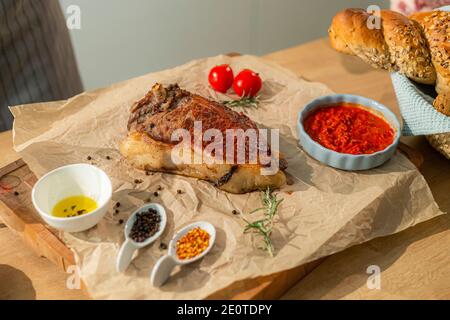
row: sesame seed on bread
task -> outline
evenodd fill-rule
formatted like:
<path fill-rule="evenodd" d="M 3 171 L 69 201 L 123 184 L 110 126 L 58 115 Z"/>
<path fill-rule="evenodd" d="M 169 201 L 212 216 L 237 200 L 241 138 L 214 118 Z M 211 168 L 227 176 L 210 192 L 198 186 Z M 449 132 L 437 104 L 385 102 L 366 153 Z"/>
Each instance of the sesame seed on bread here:
<path fill-rule="evenodd" d="M 434 104 L 433 104 L 436 110 L 448 116 L 450 116 L 450 93 L 440 93 L 434 102 Z"/>
<path fill-rule="evenodd" d="M 450 12 L 439 11 L 430 12 L 413 14 L 410 18 L 413 20 L 418 22 L 422 27 L 431 53 L 434 66 L 437 72 L 437 76 L 436 91 L 439 93 L 450 93 Z"/>

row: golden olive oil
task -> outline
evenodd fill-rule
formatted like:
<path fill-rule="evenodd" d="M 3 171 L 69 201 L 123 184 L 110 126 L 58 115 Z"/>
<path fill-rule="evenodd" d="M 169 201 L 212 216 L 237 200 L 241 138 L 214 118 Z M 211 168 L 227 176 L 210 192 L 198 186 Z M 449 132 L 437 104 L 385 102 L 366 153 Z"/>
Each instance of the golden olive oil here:
<path fill-rule="evenodd" d="M 79 216 L 95 211 L 98 207 L 97 202 L 89 197 L 83 196 L 75 196 L 69 197 L 64 199 L 57 203 L 53 209 L 52 214 L 53 216 L 63 218 L 67 218 Z"/>

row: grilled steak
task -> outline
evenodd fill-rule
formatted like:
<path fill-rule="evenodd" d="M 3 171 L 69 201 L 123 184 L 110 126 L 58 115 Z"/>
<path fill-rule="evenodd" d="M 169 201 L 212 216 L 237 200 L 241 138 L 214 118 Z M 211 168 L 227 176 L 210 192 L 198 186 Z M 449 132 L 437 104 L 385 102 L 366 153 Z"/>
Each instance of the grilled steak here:
<path fill-rule="evenodd" d="M 256 124 L 245 115 L 234 111 L 221 104 L 183 90 L 177 85 L 163 86 L 157 83 L 147 95 L 132 106 L 128 126 L 129 136 L 121 143 L 120 150 L 123 156 L 136 168 L 149 171 L 160 171 L 183 175 L 209 181 L 215 184 L 218 188 L 233 193 L 244 193 L 269 187 L 277 188 L 284 184 L 286 179 L 285 175 L 281 169 L 272 175 L 261 175 L 261 169 L 268 165 L 259 155 L 254 164 L 240 164 L 237 159 L 238 141 L 236 137 L 233 144 L 234 150 L 229 161 L 222 163 L 178 163 L 173 160 L 173 150 L 181 143 L 190 142 L 189 158 L 193 159 L 196 154 L 202 154 L 210 143 L 202 140 L 199 148 L 195 146 L 195 122 L 201 122 L 202 134 L 209 129 L 214 129 L 220 131 L 225 139 L 227 130 L 244 130 L 253 129 L 257 130 Z M 180 129 L 185 129 L 190 135 L 191 141 L 184 141 L 172 140 L 173 135 Z M 247 138 L 245 144 L 245 156 L 248 161 L 250 157 L 250 152 L 254 147 Z M 224 147 L 224 160 L 230 151 Z M 279 155 L 273 155 L 267 150 L 266 157 L 274 157 Z M 213 150 L 211 157 L 219 156 Z M 285 162 L 281 161 L 284 169 Z"/>

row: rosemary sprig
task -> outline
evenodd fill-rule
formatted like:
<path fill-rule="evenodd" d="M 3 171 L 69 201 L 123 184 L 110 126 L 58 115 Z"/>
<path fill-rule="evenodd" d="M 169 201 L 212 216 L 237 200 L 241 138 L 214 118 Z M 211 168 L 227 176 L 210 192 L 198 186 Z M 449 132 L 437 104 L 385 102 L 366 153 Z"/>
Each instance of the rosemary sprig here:
<path fill-rule="evenodd" d="M 263 244 L 264 246 L 260 249 L 267 251 L 272 258 L 274 255 L 274 249 L 271 237 L 273 229 L 274 223 L 274 219 L 277 213 L 279 206 L 284 199 L 278 200 L 277 197 L 269 187 L 262 195 L 262 199 L 263 207 L 262 207 L 251 212 L 250 214 L 261 211 L 264 211 L 264 219 L 259 220 L 254 222 L 250 222 L 245 219 L 244 220 L 247 224 L 244 230 L 244 233 L 252 232 L 259 235 L 263 237 Z"/>
<path fill-rule="evenodd" d="M 222 101 L 223 104 L 228 106 L 232 108 L 239 107 L 249 107 L 258 108 L 261 101 L 259 96 L 252 97 L 246 96 L 243 97 L 237 100 L 234 100 Z"/>

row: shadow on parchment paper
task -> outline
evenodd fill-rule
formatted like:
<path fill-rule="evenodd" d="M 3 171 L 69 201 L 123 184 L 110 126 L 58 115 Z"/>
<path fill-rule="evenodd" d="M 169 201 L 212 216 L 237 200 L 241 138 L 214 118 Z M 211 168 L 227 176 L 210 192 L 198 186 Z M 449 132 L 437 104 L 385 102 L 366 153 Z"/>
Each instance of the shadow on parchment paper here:
<path fill-rule="evenodd" d="M 408 248 L 412 244 L 425 238 L 450 230 L 450 216 L 444 215 L 423 223 L 391 236 L 375 239 L 367 243 L 355 246 L 329 257 L 310 274 L 288 292 L 282 299 L 336 299 L 345 298 L 350 294 L 365 286 L 369 276 L 366 272 L 367 268 L 371 265 L 375 265 L 380 267 L 382 272 L 386 270 L 398 260 Z M 383 275 L 381 275 L 381 292 L 391 284 L 383 281 Z M 397 246 L 392 246 L 392 242 L 396 242 Z M 402 292 L 396 292 L 401 296 Z M 405 288 L 406 291 L 412 288 Z"/>
<path fill-rule="evenodd" d="M 285 157 L 288 163 L 286 173 L 288 185 L 283 187 L 283 191 L 290 192 L 305 191 L 310 188 L 313 184 L 312 179 L 313 171 L 312 167 L 307 164 L 307 154 L 303 152 L 297 140 L 290 137 L 288 138 L 280 134 L 280 149 L 282 153 Z"/>
<path fill-rule="evenodd" d="M 282 191 L 287 192 L 305 191 L 313 184 L 311 180 L 312 179 L 313 169 L 307 164 L 306 159 L 307 155 L 301 151 L 298 140 L 293 137 L 283 134 L 283 131 L 290 130 L 287 126 L 284 128 L 278 128 L 280 131 L 280 135 L 279 146 L 280 152 L 287 161 L 287 169 L 285 172 L 287 179 L 287 185 L 282 187 Z M 274 129 L 257 122 L 258 128 L 270 130 Z"/>
<path fill-rule="evenodd" d="M 267 79 L 269 80 L 265 80 L 265 83 L 261 90 L 260 97 L 261 100 L 267 102 L 271 100 L 271 99 L 282 91 L 287 87 L 277 82 L 272 79 Z"/>
<path fill-rule="evenodd" d="M 365 239 L 378 230 L 382 230 L 387 234 L 392 234 L 396 232 L 403 218 L 405 208 L 410 208 L 409 197 L 403 197 L 403 188 L 398 188 L 394 185 L 389 187 L 380 195 L 369 203 L 370 206 L 362 209 L 349 221 L 344 225 L 326 242 L 315 251 L 320 252 L 331 252 L 334 243 L 339 243 L 343 239 L 348 238 L 348 230 L 357 230 L 360 232 L 359 236 Z M 410 185 L 416 177 L 412 175 L 407 175 L 402 185 Z M 357 226 L 367 226 L 369 224 L 371 228 L 360 228 Z M 386 212 L 389 212 L 389 219 L 386 219 Z M 395 199 L 396 202 L 394 206 L 391 199 Z M 313 256 L 312 259 L 318 258 Z"/>
<path fill-rule="evenodd" d="M 0 264 L 0 300 L 36 300 L 36 292 L 32 284 L 32 281 L 23 272 L 8 265 Z"/>

